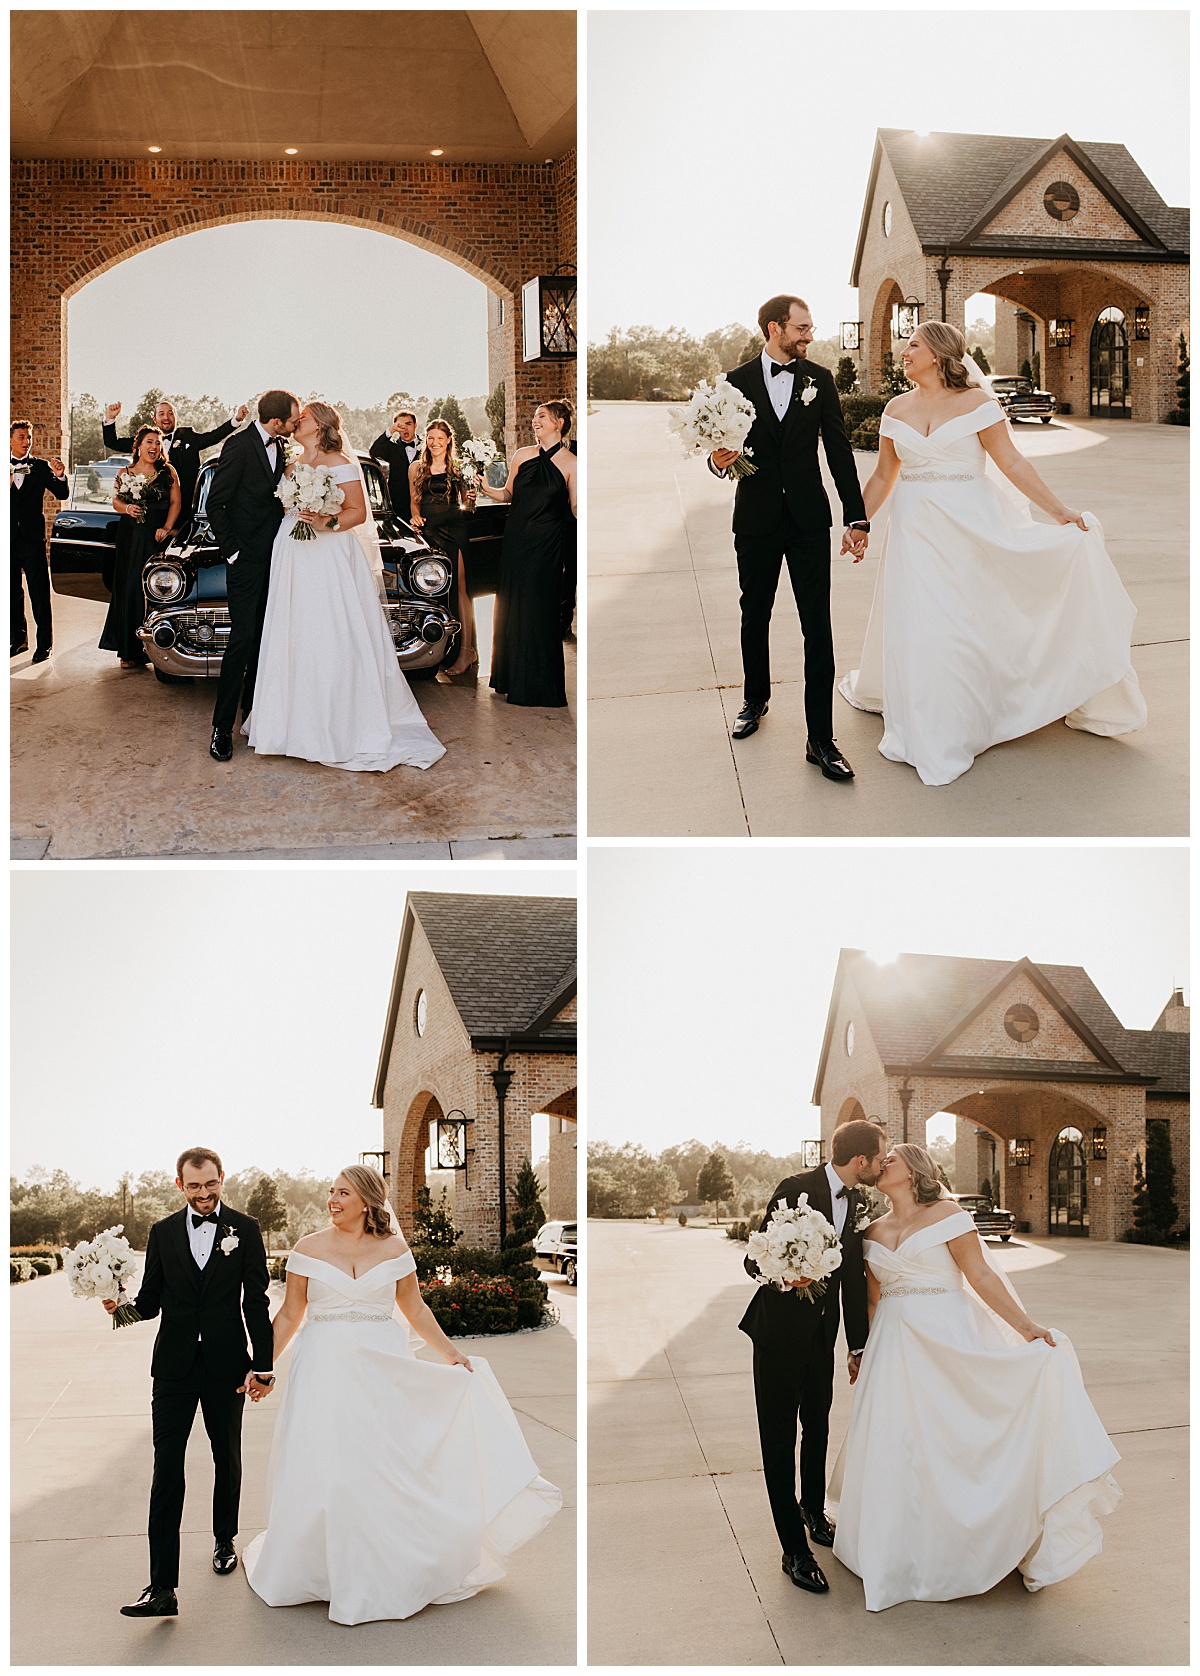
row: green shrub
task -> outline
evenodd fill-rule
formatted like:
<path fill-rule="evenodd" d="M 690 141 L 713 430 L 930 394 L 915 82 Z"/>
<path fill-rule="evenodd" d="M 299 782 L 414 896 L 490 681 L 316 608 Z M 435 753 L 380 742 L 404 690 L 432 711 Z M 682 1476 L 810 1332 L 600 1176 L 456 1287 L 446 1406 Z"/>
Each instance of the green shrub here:
<path fill-rule="evenodd" d="M 854 390 L 858 376 L 856 363 L 850 355 L 842 355 L 838 361 L 834 377 L 835 387 L 840 394 L 844 395 Z"/>
<path fill-rule="evenodd" d="M 10 1284 L 30 1280 L 36 1276 L 31 1260 L 24 1258 L 10 1258 Z"/>
<path fill-rule="evenodd" d="M 748 1221 L 742 1220 L 731 1223 L 726 1229 L 726 1237 L 732 1241 L 745 1242 L 749 1239 L 750 1230 Z"/>
<path fill-rule="evenodd" d="M 52 1258 L 44 1257 L 35 1257 L 27 1259 L 38 1277 L 56 1273 L 57 1265 Z"/>
<path fill-rule="evenodd" d="M 29 1245 L 14 1245 L 10 1247 L 10 1255 L 15 1257 L 36 1258 L 46 1258 L 52 1260 L 55 1269 L 61 1269 L 63 1265 L 63 1254 L 60 1247 L 44 1244 L 33 1244 Z"/>
<path fill-rule="evenodd" d="M 854 431 L 868 418 L 879 418 L 882 414 L 889 398 L 882 395 L 857 392 L 841 397 L 841 406 L 844 419 L 848 433 Z"/>
<path fill-rule="evenodd" d="M 879 448 L 880 419 L 876 418 L 867 418 L 851 434 L 849 439 L 853 449 L 865 452 L 877 452 Z"/>
<path fill-rule="evenodd" d="M 1165 423 L 1180 426 L 1190 426 L 1190 412 L 1177 409 L 1168 413 L 1165 418 Z"/>
<path fill-rule="evenodd" d="M 286 1283 L 286 1275 L 287 1255 L 275 1255 L 268 1257 L 267 1262 L 268 1273 L 271 1280 Z"/>
<path fill-rule="evenodd" d="M 687 1227 L 688 1219 L 684 1212 L 680 1211 L 677 1215 L 678 1224 L 682 1227 Z"/>
<path fill-rule="evenodd" d="M 447 1336 L 472 1336 L 512 1332 L 519 1326 L 519 1302 L 513 1282 L 506 1276 L 461 1275 L 448 1281 L 433 1279 L 422 1285 L 422 1296 Z"/>
<path fill-rule="evenodd" d="M 506 1273 L 504 1262 L 500 1253 L 481 1248 L 457 1247 L 450 1256 L 449 1265 L 454 1275 L 474 1274 L 484 1276 L 496 1276 Z"/>

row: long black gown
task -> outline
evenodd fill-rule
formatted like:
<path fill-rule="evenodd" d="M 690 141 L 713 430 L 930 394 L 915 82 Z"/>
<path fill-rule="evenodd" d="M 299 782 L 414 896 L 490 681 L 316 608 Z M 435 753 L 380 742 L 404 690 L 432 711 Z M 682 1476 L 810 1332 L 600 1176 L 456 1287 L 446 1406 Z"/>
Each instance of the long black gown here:
<path fill-rule="evenodd" d="M 123 661 L 138 665 L 150 663 L 136 632 L 145 618 L 145 598 L 142 586 L 142 568 L 160 547 L 155 532 L 166 525 L 169 511 L 172 477 L 170 470 L 162 469 L 148 483 L 143 495 L 144 516 L 139 520 L 123 514 L 118 527 L 111 600 L 99 642 L 100 649 L 116 652 Z"/>
<path fill-rule="evenodd" d="M 421 534 L 434 545 L 441 549 L 451 561 L 453 574 L 450 608 L 461 621 L 462 613 L 459 592 L 459 568 L 462 559 L 465 575 L 465 555 L 467 547 L 467 516 L 456 496 L 447 495 L 447 473 L 431 474 L 422 485 L 420 512 L 424 525 Z"/>
<path fill-rule="evenodd" d="M 564 546 L 572 515 L 568 485 L 553 459 L 563 444 L 539 452 L 520 466 L 513 484 L 511 508 L 505 529 L 494 618 L 491 688 L 506 695 L 509 703 L 527 706 L 561 707 L 567 705 L 562 630 Z"/>

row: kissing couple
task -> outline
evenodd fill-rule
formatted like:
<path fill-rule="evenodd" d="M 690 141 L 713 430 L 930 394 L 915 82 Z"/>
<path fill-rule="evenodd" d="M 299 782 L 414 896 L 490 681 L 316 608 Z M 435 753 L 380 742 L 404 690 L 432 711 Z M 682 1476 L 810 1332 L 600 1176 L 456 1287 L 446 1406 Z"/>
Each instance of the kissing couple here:
<path fill-rule="evenodd" d="M 346 1624 L 409 1617 L 427 1605 L 462 1600 L 504 1577 L 506 1557 L 540 1531 L 561 1507 L 561 1493 L 539 1475 L 516 1419 L 486 1360 L 467 1357 L 442 1331 L 421 1295 L 415 1263 L 375 1170 L 350 1164 L 331 1183 L 328 1226 L 299 1240 L 288 1258 L 285 1299 L 271 1321 L 267 1259 L 258 1222 L 223 1202 L 223 1164 L 211 1149 L 193 1146 L 178 1159 L 176 1183 L 185 1205 L 150 1228 L 143 1276 L 133 1307 L 142 1320 L 160 1319 L 152 1360 L 153 1475 L 149 1513 L 150 1582 L 123 1616 L 147 1618 L 177 1616 L 185 1454 L 199 1405 L 214 1457 L 213 1570 L 223 1577 L 237 1570 L 243 1406 L 272 1394 L 277 1358 L 296 1338 L 271 1446 L 265 1496 L 267 1525 L 242 1555 L 250 1587 L 270 1607 L 326 1600 L 331 1621 Z M 446 1365 L 416 1359 L 396 1308 L 412 1330 Z"/>
<path fill-rule="evenodd" d="M 401 764 L 427 769 L 444 754 L 400 671 L 384 609 L 383 566 L 363 473 L 345 439 L 343 416 L 321 400 L 301 404 L 289 391 L 269 390 L 259 397 L 257 419 L 225 441 L 209 489 L 205 513 L 226 565 L 231 634 L 221 664 L 209 752 L 218 763 L 231 761 L 239 701 L 248 743 L 258 754 L 291 756 L 346 770 L 385 772 Z M 278 486 L 298 465 L 325 468 L 344 498 L 335 514 L 285 511 Z M 294 528 L 307 523 L 317 539 L 292 540 Z"/>
<path fill-rule="evenodd" d="M 889 1142 L 882 1126 L 858 1119 L 834 1129 L 830 1163 L 783 1180 L 772 1195 L 763 1225 L 777 1206 L 797 1207 L 803 1197 L 833 1225 L 842 1257 L 820 1296 L 804 1297 L 809 1282 L 763 1282 L 751 1257 L 744 1264 L 759 1285 L 739 1325 L 753 1342 L 753 1376 L 764 1477 L 785 1573 L 798 1588 L 823 1595 L 830 1585 L 810 1546 L 809 1537 L 863 1581 L 866 1610 L 879 1611 L 905 1600 L 944 1601 L 987 1592 L 1016 1568 L 1031 1593 L 1070 1576 L 1102 1548 L 1098 1516 L 1113 1510 L 1122 1495 L 1110 1474 L 1119 1457 L 1087 1395 L 1075 1353 L 1064 1333 L 1037 1325 L 983 1245 L 972 1218 L 944 1188 L 926 1148 Z M 839 1318 L 844 1317 L 853 1394 L 848 1432 L 827 1484 L 826 1464 Z M 888 1212 L 872 1219 L 871 1188 L 888 1200 Z M 797 1498 L 796 1430 L 801 1433 Z"/>

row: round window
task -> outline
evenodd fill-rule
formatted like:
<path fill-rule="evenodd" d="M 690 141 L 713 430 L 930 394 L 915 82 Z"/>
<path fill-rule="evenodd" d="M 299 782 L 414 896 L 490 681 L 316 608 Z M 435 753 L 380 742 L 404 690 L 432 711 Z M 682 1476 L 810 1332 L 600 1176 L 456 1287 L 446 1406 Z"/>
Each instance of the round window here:
<path fill-rule="evenodd" d="M 1040 1028 L 1038 1016 L 1030 1006 L 1023 1004 L 1018 1004 L 1009 1008 L 1004 1019 L 1004 1026 L 1007 1033 L 1015 1041 L 1023 1043 L 1033 1040 Z"/>
<path fill-rule="evenodd" d="M 1080 200 L 1077 190 L 1069 183 L 1060 181 L 1051 184 L 1044 193 L 1043 204 L 1046 211 L 1054 219 L 1065 222 L 1074 219 L 1080 208 Z"/>
<path fill-rule="evenodd" d="M 892 229 L 892 210 L 890 201 L 886 201 L 883 207 L 882 216 L 882 229 L 885 237 L 889 237 Z"/>
<path fill-rule="evenodd" d="M 853 1022 L 852 1020 L 847 1023 L 845 1034 L 845 1050 L 848 1057 L 853 1056 L 855 1035 Z"/>
<path fill-rule="evenodd" d="M 424 1036 L 427 1022 L 427 996 L 425 990 L 420 990 L 417 995 L 414 1008 L 414 1024 L 418 1036 Z"/>

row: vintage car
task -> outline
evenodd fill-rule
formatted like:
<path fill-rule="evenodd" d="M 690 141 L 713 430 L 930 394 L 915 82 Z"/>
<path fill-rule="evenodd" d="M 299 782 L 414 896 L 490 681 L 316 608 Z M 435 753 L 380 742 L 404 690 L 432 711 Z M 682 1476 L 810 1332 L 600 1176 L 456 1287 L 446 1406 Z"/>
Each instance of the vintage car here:
<path fill-rule="evenodd" d="M 1036 419 L 1045 424 L 1049 424 L 1057 410 L 1057 400 L 1051 392 L 1038 388 L 1031 379 L 1017 375 L 989 375 L 987 383 L 1009 420 L 1024 419 Z"/>
<path fill-rule="evenodd" d="M 993 1206 L 990 1199 L 983 1195 L 963 1194 L 953 1194 L 953 1198 L 960 1204 L 961 1208 L 971 1214 L 980 1235 L 997 1235 L 1004 1243 L 1009 1240 L 1016 1227 L 1015 1214 L 1003 1208 Z"/>
<path fill-rule="evenodd" d="M 225 568 L 206 517 L 207 498 L 216 459 L 201 466 L 192 514 L 165 548 L 143 567 L 146 614 L 139 636 L 159 679 L 165 682 L 218 675 L 230 628 Z M 460 626 L 450 607 L 452 573 L 449 559 L 392 510 L 385 467 L 368 455 L 359 455 L 381 545 L 388 621 L 400 666 L 408 676 L 435 676 L 438 667 L 453 654 Z M 72 496 L 55 521 L 49 550 L 56 591 L 104 600 L 110 593 L 119 516 L 110 508 L 114 481 L 125 460 L 112 460 L 76 468 Z M 468 589 L 472 596 L 495 591 L 507 506 L 482 500 L 470 519 L 466 564 Z"/>
<path fill-rule="evenodd" d="M 577 1285 L 578 1263 L 577 1222 L 556 1222 L 545 1223 L 538 1231 L 533 1242 L 536 1259 L 546 1267 L 562 1274 L 570 1286 Z"/>

